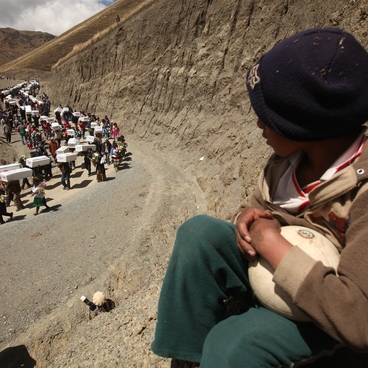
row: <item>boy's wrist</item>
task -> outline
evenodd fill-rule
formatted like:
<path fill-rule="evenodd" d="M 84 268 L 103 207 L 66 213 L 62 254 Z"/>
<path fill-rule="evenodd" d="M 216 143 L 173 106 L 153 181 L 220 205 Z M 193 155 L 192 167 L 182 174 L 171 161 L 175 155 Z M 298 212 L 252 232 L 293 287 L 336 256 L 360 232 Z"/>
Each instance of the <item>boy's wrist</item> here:
<path fill-rule="evenodd" d="M 283 258 L 289 251 L 293 247 L 280 233 L 277 228 L 272 227 L 262 226 L 263 227 L 258 227 L 251 233 L 252 240 L 251 244 L 256 250 L 258 255 L 264 258 L 269 264 L 273 270 L 275 270 Z"/>

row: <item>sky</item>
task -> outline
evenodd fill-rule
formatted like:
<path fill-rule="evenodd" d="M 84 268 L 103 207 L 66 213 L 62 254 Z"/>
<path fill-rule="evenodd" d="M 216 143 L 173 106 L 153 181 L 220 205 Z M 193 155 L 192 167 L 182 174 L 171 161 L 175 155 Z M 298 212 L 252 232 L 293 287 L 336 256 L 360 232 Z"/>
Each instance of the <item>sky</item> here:
<path fill-rule="evenodd" d="M 41 31 L 49 33 L 53 35 L 58 36 L 74 26 L 87 19 L 102 10 L 117 0 L 0 0 L 0 28 L 10 27 L 18 30 L 37 31 Z"/>

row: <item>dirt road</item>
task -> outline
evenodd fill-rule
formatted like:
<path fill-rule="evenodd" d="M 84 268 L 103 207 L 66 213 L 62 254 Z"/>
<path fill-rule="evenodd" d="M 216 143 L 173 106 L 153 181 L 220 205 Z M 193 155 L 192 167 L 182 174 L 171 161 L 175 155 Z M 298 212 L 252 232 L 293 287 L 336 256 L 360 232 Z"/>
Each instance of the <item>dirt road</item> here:
<path fill-rule="evenodd" d="M 132 152 L 131 161 L 125 161 L 125 168 L 116 173 L 110 165 L 107 171 L 108 182 L 97 183 L 95 176 L 88 177 L 87 172 L 81 169 L 82 158 L 78 158 L 76 167 L 71 176 L 72 190 L 66 191 L 62 190 L 58 168 L 53 169 L 54 177 L 48 182 L 47 197 L 51 211 L 35 215 L 29 188 L 22 193 L 22 200 L 27 208 L 16 213 L 13 205 L 8 209 L 14 212 L 14 219 L 1 226 L 1 255 L 0 280 L 2 295 L 0 318 L 0 351 L 9 345 L 13 346 L 25 340 L 30 352 L 37 355 L 39 364 L 46 360 L 50 363 L 60 352 L 55 346 L 42 348 L 36 354 L 33 350 L 39 340 L 47 340 L 48 334 L 54 335 L 49 326 L 50 321 L 57 326 L 60 341 L 63 345 L 85 320 L 86 307 L 79 299 L 81 295 L 92 296 L 93 292 L 101 290 L 119 305 L 132 294 L 138 292 L 153 279 L 161 279 L 177 226 L 186 218 L 206 211 L 200 188 L 178 168 L 171 165 L 145 145 L 130 141 L 128 136 L 128 150 Z"/>

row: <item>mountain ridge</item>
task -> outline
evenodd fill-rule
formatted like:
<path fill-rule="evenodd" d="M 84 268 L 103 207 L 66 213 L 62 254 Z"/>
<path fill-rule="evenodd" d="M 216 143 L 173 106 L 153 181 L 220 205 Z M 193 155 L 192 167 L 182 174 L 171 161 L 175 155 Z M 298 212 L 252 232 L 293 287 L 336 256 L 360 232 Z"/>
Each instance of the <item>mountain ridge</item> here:
<path fill-rule="evenodd" d="M 73 53 L 74 48 L 87 43 L 87 46 L 91 46 L 90 40 L 97 36 L 102 32 L 104 37 L 106 30 L 117 27 L 116 14 L 120 16 L 120 24 L 146 6 L 153 2 L 153 0 L 119 0 L 104 9 L 91 17 L 73 27 L 54 39 L 38 48 L 37 50 L 33 50 L 12 61 L 0 66 L 0 73 L 7 73 L 11 72 L 17 74 L 17 71 L 31 70 L 50 71 L 54 65 L 61 59 L 65 58 L 68 54 Z"/>
<path fill-rule="evenodd" d="M 0 70 L 3 65 L 12 62 L 18 58 L 23 56 L 28 53 L 47 43 L 56 37 L 51 34 L 46 32 L 36 31 L 18 30 L 10 27 L 0 28 Z"/>

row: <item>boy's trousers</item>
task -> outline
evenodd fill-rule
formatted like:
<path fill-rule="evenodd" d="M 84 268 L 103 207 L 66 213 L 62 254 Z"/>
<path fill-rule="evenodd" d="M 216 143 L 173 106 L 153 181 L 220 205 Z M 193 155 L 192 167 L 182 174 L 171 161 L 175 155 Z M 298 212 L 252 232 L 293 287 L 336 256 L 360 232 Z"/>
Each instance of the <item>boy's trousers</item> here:
<path fill-rule="evenodd" d="M 164 280 L 159 302 L 157 324 L 152 349 L 157 355 L 200 363 L 201 368 L 215 368 L 230 367 L 235 368 L 292 366 L 296 362 L 300 362 L 334 348 L 338 345 L 337 341 L 326 334 L 312 323 L 291 321 L 261 306 L 254 296 L 247 277 L 247 263 L 241 256 L 236 244 L 235 225 L 204 215 L 199 215 L 187 221 L 179 227 L 173 251 Z M 232 297 L 251 306 L 247 312 L 226 318 L 226 306 L 224 301 Z"/>

